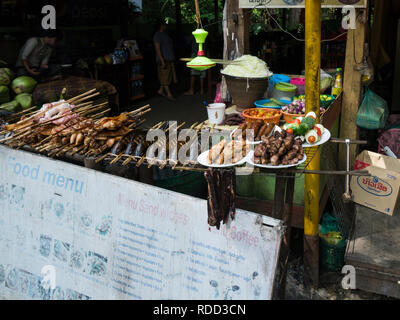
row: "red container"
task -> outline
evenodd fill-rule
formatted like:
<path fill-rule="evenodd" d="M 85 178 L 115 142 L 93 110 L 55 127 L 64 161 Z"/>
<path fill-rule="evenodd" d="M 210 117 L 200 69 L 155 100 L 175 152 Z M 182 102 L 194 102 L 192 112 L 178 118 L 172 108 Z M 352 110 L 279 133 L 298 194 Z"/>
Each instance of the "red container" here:
<path fill-rule="evenodd" d="M 299 95 L 304 95 L 305 93 L 305 78 L 291 78 L 290 83 L 297 86 L 297 90 L 296 94 Z"/>

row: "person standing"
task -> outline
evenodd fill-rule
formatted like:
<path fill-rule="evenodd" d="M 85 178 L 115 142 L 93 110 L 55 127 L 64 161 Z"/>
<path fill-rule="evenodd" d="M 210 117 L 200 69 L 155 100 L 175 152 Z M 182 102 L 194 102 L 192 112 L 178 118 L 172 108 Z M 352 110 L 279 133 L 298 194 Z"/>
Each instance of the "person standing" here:
<path fill-rule="evenodd" d="M 33 37 L 27 40 L 23 47 L 21 49 L 16 63 L 17 75 L 21 76 L 25 75 L 33 78 L 40 82 L 47 80 L 54 80 L 61 77 L 60 74 L 60 67 L 57 65 L 49 65 L 50 57 L 52 53 L 52 49 L 57 41 L 57 32 L 54 30 L 45 30 L 41 37 Z"/>
<path fill-rule="evenodd" d="M 177 80 L 175 68 L 175 55 L 173 46 L 173 42 L 171 38 L 166 32 L 167 25 L 164 20 L 159 20 L 157 27 L 157 31 L 153 37 L 153 41 L 155 46 L 156 54 L 156 60 L 158 68 L 158 76 L 160 83 L 160 89 L 158 90 L 158 94 L 165 96 L 172 101 L 176 101 L 172 94 L 170 90 L 170 85 L 173 83 L 177 83 Z"/>

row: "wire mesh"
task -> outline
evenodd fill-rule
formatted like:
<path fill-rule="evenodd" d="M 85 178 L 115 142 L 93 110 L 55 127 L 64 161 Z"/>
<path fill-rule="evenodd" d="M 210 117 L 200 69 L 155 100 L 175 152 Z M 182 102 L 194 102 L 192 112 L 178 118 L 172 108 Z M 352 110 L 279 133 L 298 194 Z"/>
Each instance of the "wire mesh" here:
<path fill-rule="evenodd" d="M 345 239 L 350 239 L 352 235 L 352 231 L 354 222 L 354 202 L 345 202 L 343 199 L 343 195 L 345 191 L 345 176 L 333 175 L 328 175 L 326 181 L 330 199 L 332 207 L 332 214 L 337 220 L 340 230 L 342 234 Z M 324 169 L 329 170 L 337 170 L 337 163 L 335 160 L 335 156 L 338 151 L 338 145 L 333 143 L 328 143 L 324 148 L 323 158 L 324 164 Z"/>

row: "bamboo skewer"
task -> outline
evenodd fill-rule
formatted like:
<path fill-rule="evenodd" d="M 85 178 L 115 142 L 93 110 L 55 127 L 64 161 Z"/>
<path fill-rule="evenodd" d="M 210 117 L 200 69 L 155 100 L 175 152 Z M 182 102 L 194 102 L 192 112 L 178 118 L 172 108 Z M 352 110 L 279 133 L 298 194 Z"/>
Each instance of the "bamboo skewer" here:
<path fill-rule="evenodd" d="M 18 118 L 21 114 L 21 116 L 25 114 L 26 113 L 28 113 L 33 110 L 37 108 L 36 107 L 37 106 L 32 107 L 28 109 L 22 111 L 11 115 L 9 119 L 11 119 Z"/>
<path fill-rule="evenodd" d="M 122 151 L 120 154 L 113 159 L 110 163 L 110 165 L 111 165 L 117 162 L 121 159 L 124 154 Z"/>
<path fill-rule="evenodd" d="M 127 114 L 132 115 L 133 115 L 142 111 L 148 108 L 150 108 L 150 107 L 149 103 L 148 105 L 146 105 L 140 108 L 127 113 Z"/>
<path fill-rule="evenodd" d="M 49 153 L 48 154 L 49 157 L 52 157 L 59 151 L 64 147 L 62 145 L 61 147 L 59 146 L 57 147 L 56 147 Z"/>
<path fill-rule="evenodd" d="M 86 147 L 84 146 L 86 145 L 82 145 L 77 147 L 75 146 L 73 150 L 72 148 L 72 152 L 70 152 L 69 156 L 73 156 L 75 154 L 79 152 Z"/>
<path fill-rule="evenodd" d="M 90 115 L 90 114 L 101 111 L 102 110 L 104 110 L 105 106 L 99 106 L 101 107 L 92 108 L 81 112 L 80 110 L 78 113 L 78 114 L 84 117 L 92 117 L 88 115 Z M 107 110 L 112 110 L 110 109 L 109 109 Z"/>
<path fill-rule="evenodd" d="M 102 104 L 93 105 L 92 101 L 91 103 L 85 106 L 77 108 L 74 109 L 75 112 L 77 112 L 89 110 L 93 108 L 104 106 L 108 105 L 108 102 L 100 103 Z"/>
<path fill-rule="evenodd" d="M 105 154 L 99 158 L 95 160 L 95 163 L 98 163 L 104 160 L 106 157 L 110 155 L 110 153 L 107 153 Z"/>
<path fill-rule="evenodd" d="M 75 105 L 76 104 L 80 102 L 82 102 L 97 96 L 100 95 L 100 92 L 96 92 L 96 93 L 90 95 L 79 99 L 79 100 L 74 101 Z M 71 102 L 70 104 L 72 104 Z"/>
<path fill-rule="evenodd" d="M 92 115 L 91 118 L 97 120 L 102 117 L 102 116 L 110 111 L 111 111 L 111 109 L 107 109 L 95 115 Z"/>
<path fill-rule="evenodd" d="M 86 97 L 97 90 L 95 87 L 94 89 L 92 89 L 82 94 L 72 98 L 66 101 L 66 103 L 73 104 L 75 103 L 76 105 L 77 101 L 78 101 L 83 98 Z"/>
<path fill-rule="evenodd" d="M 62 155 L 76 147 L 78 146 L 75 145 L 71 145 L 73 146 L 68 146 L 64 148 L 59 152 L 55 155 L 58 157 Z"/>
<path fill-rule="evenodd" d="M 88 101 L 90 102 L 83 103 L 75 106 L 75 109 L 79 109 L 87 106 L 93 104 L 93 101 Z"/>

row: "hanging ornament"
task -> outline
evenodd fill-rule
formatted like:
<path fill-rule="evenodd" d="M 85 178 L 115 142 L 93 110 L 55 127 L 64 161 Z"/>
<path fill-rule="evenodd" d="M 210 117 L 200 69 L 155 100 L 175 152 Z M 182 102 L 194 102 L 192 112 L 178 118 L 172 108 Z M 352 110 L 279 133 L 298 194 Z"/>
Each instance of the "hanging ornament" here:
<path fill-rule="evenodd" d="M 216 63 L 210 59 L 206 57 L 203 48 L 206 39 L 208 35 L 208 32 L 203 29 L 197 29 L 192 33 L 196 40 L 196 42 L 199 46 L 198 55 L 193 59 L 187 63 L 187 67 L 200 71 L 203 71 L 215 66 L 216 66 Z"/>

